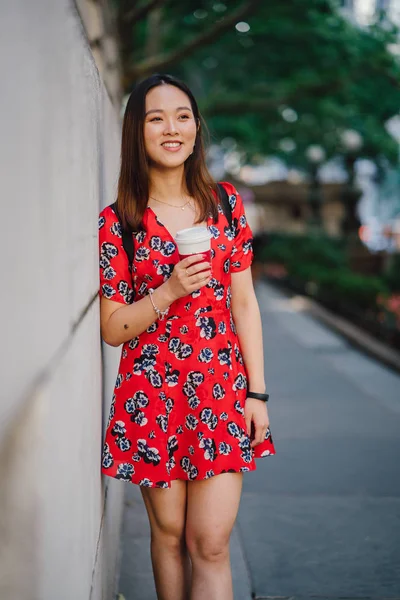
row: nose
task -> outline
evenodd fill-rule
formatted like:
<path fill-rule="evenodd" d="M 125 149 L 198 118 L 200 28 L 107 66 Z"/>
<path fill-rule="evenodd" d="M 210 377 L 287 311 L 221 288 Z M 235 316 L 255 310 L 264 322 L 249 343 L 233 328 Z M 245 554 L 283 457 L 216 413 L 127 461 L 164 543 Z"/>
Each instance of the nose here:
<path fill-rule="evenodd" d="M 175 119 L 172 117 L 166 119 L 165 124 L 164 134 L 174 135 L 178 132 Z"/>

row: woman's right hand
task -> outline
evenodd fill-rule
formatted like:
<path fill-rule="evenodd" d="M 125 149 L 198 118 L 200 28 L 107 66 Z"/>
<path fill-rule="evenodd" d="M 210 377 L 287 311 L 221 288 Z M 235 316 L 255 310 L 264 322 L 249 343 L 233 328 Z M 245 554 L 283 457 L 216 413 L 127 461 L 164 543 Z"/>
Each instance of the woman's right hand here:
<path fill-rule="evenodd" d="M 172 274 L 164 284 L 167 288 L 171 296 L 175 300 L 185 296 L 207 285 L 211 278 L 211 264 L 203 260 L 206 256 L 197 254 L 187 257 L 175 264 Z"/>

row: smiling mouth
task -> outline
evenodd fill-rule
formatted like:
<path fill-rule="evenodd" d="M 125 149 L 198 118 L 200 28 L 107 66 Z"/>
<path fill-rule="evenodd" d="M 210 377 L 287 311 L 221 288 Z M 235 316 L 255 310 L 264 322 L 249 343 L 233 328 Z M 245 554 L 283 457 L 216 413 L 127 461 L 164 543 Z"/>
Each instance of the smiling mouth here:
<path fill-rule="evenodd" d="M 162 146 L 165 148 L 177 148 L 181 146 L 183 144 L 180 142 L 167 142 L 162 144 Z"/>

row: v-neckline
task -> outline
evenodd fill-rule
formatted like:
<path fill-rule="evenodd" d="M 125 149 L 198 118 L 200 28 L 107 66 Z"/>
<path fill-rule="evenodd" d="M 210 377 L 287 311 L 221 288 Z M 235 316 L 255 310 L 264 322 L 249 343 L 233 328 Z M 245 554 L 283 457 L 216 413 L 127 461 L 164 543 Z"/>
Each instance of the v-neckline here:
<path fill-rule="evenodd" d="M 162 226 L 169 237 L 173 242 L 176 246 L 176 241 L 174 237 L 169 230 L 159 218 L 158 216 L 152 208 L 152 207 L 148 205 L 146 209 L 150 210 L 157 222 Z M 201 226 L 209 228 L 209 222 L 212 217 L 212 215 L 207 216 L 207 220 L 206 224 L 201 225 Z"/>

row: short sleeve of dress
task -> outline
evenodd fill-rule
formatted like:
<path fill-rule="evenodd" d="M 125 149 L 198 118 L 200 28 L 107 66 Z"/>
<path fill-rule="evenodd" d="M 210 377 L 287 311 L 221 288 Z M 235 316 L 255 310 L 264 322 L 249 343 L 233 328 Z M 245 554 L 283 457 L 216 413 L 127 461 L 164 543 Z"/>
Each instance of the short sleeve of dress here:
<path fill-rule="evenodd" d="M 100 284 L 99 295 L 111 300 L 130 305 L 133 301 L 133 296 L 132 281 L 128 257 L 124 249 L 122 242 L 122 232 L 120 223 L 112 208 L 108 206 L 99 213 L 99 254 Z"/>
<path fill-rule="evenodd" d="M 243 201 L 240 195 L 232 184 L 224 184 L 228 193 L 230 204 L 232 208 L 232 228 L 234 233 L 234 237 L 231 255 L 231 272 L 238 272 L 246 269 L 252 264 L 253 258 L 253 249 L 252 245 L 253 239 L 253 234 L 246 217 Z"/>

